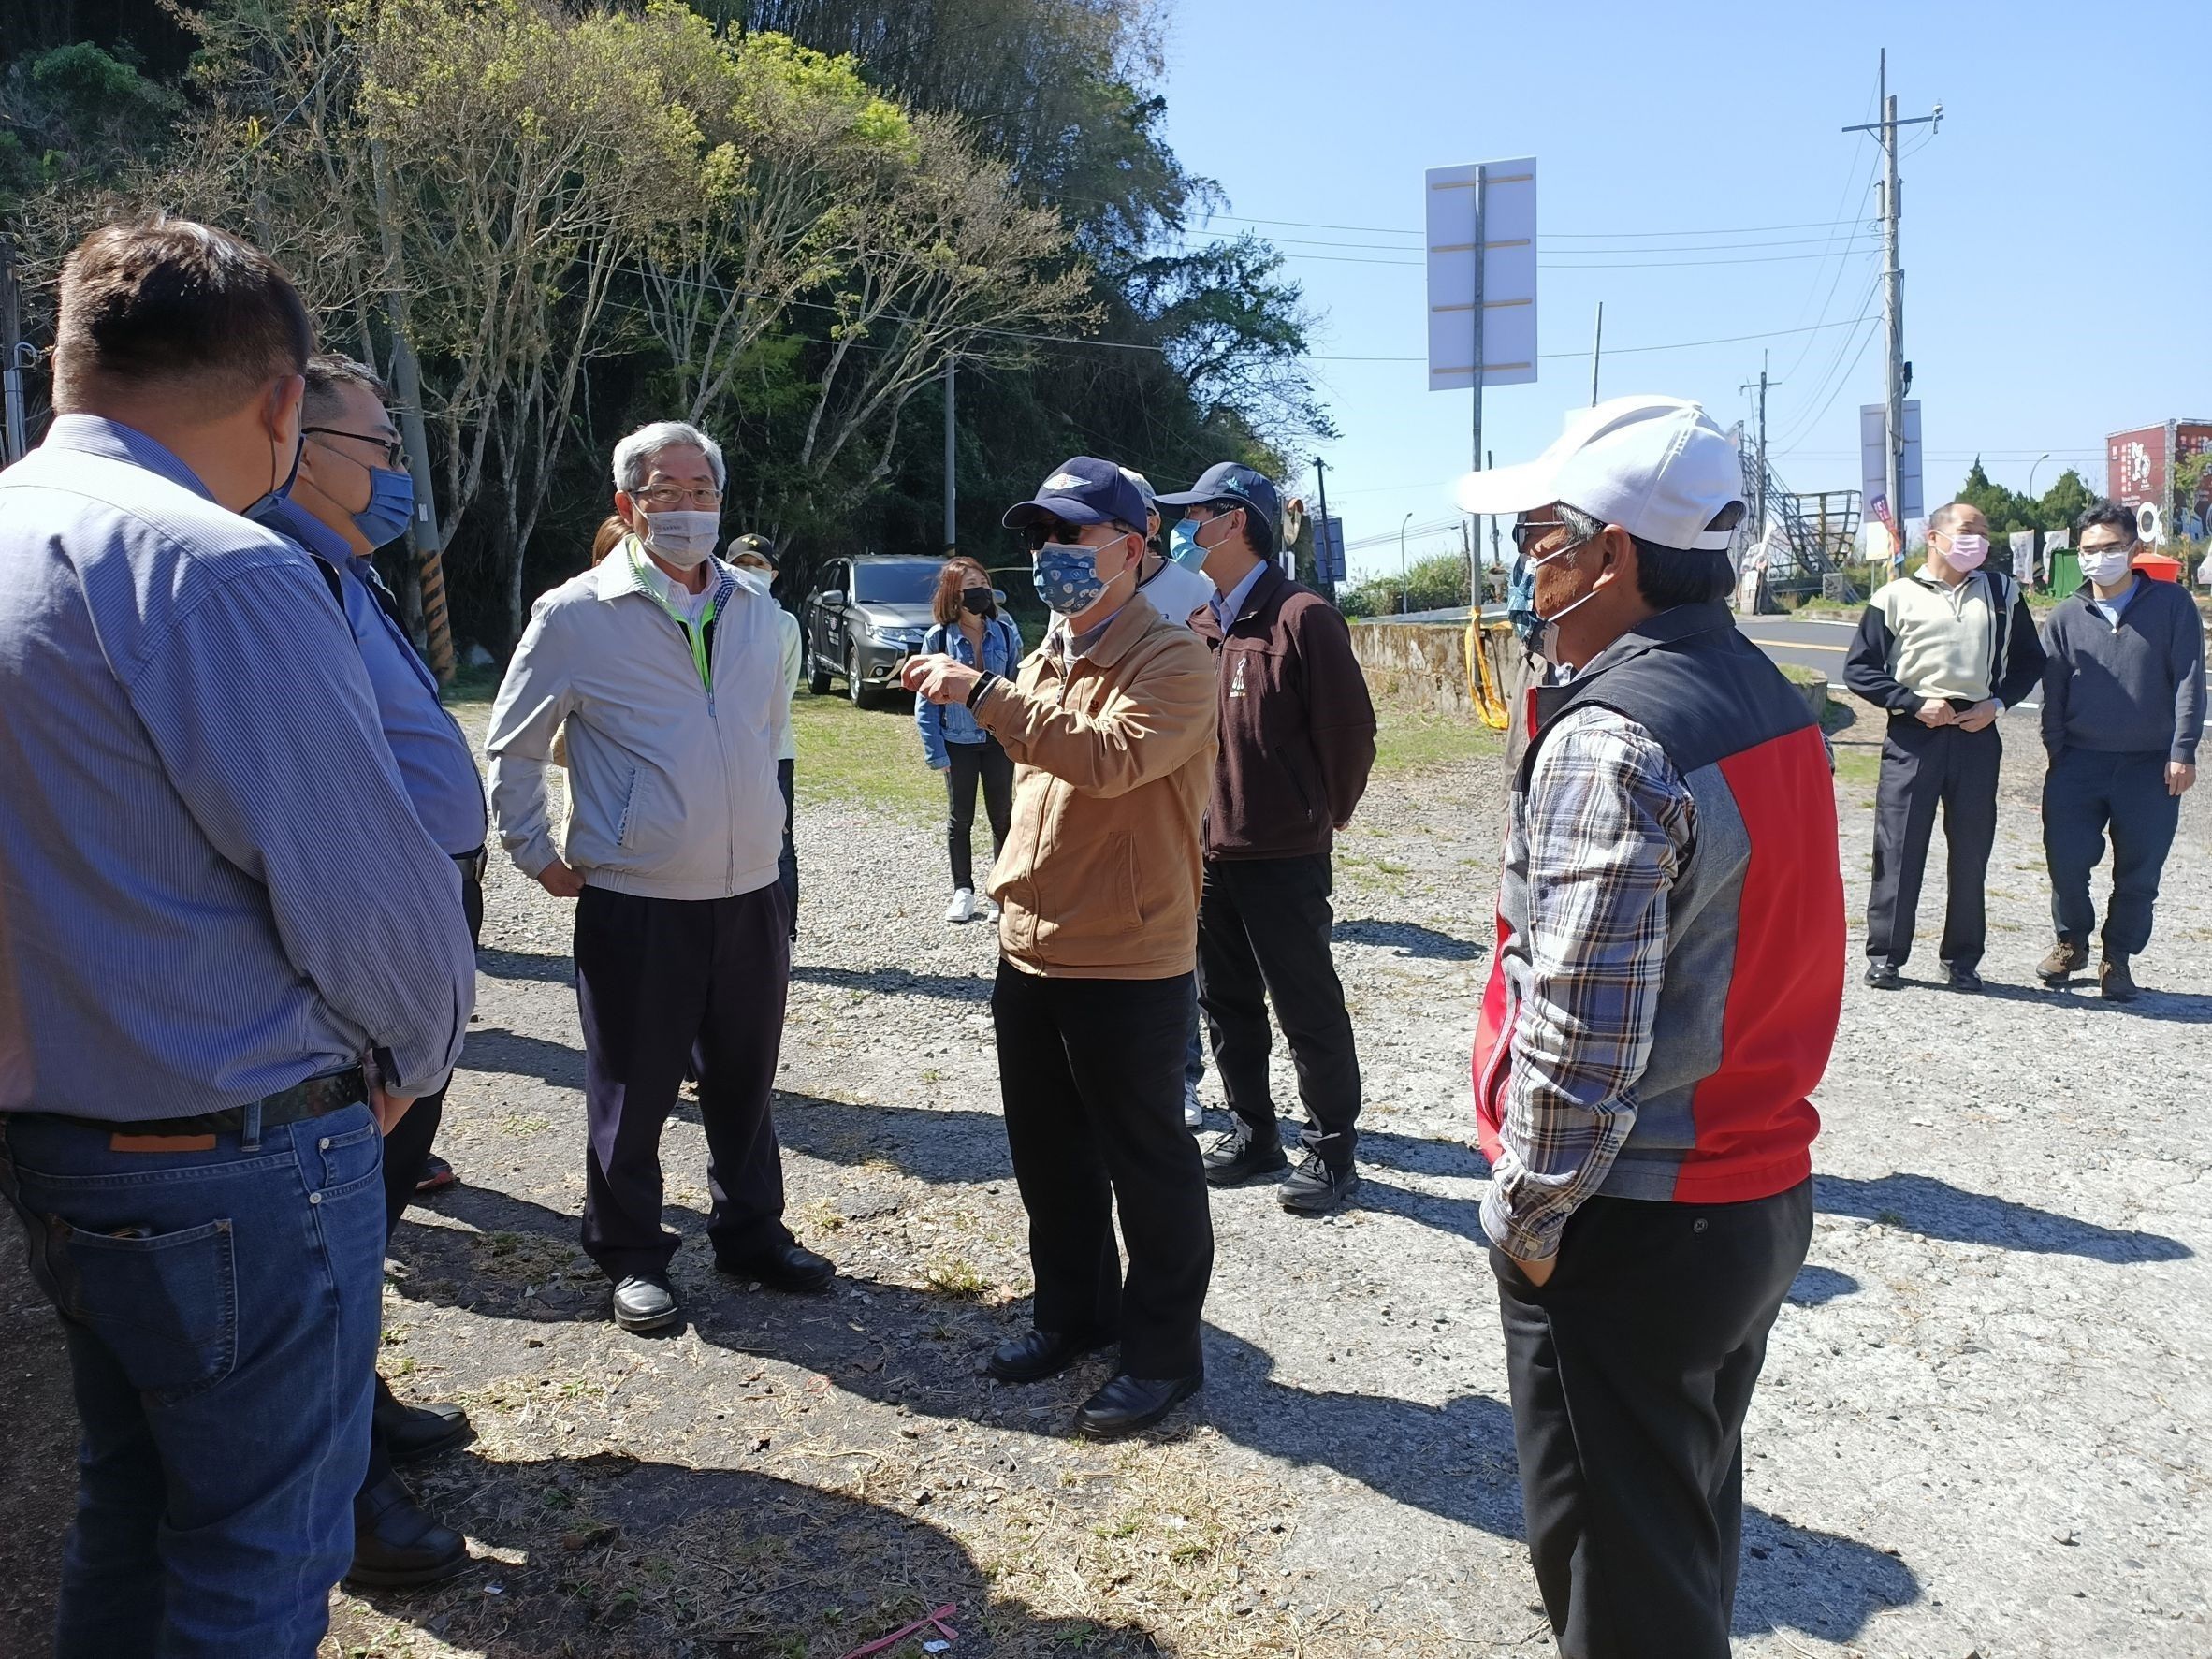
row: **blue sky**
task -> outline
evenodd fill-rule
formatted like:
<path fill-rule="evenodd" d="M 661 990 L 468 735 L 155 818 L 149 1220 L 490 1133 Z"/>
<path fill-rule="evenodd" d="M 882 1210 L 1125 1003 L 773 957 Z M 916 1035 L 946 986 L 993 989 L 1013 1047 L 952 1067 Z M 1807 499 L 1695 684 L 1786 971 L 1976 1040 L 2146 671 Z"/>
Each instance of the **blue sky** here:
<path fill-rule="evenodd" d="M 1316 358 L 1421 357 L 1425 348 L 1421 174 L 1427 167 L 1534 153 L 1539 160 L 1540 342 L 1540 381 L 1486 395 L 1486 440 L 1501 464 L 1534 454 L 1587 399 L 1593 308 L 1606 302 L 1601 396 L 1651 390 L 1701 399 L 1725 424 L 1749 412 L 1739 387 L 1769 361 L 1768 428 L 1776 470 L 1795 491 L 1857 487 L 1856 410 L 1883 390 L 1871 138 L 1837 130 L 1872 118 L 1878 48 L 1886 45 L 1901 117 L 1946 109 L 1940 134 L 1906 129 L 1902 196 L 1905 342 L 1924 415 L 1929 504 L 1947 498 L 1978 451 L 1999 481 L 2024 488 L 2037 455 L 2039 492 L 2070 462 L 2101 489 L 2105 432 L 2177 416 L 2212 415 L 2212 196 L 2173 182 L 2212 150 L 2212 69 L 2171 9 L 1938 5 L 1538 5 L 1176 0 L 1168 26 L 1167 137 L 1189 169 L 1218 181 L 1230 200 L 1213 231 L 1258 230 L 1277 240 L 1317 314 Z M 1469 394 L 1427 391 L 1422 362 L 1317 361 L 1313 367 L 1343 435 L 1319 447 L 1348 539 L 1389 542 L 1351 555 L 1355 575 L 1396 568 L 1398 528 L 1452 521 L 1451 481 L 1468 466 Z M 1803 328 L 1871 312 L 1868 323 L 1690 350 L 1613 355 L 1618 348 Z M 1414 557 L 1459 546 L 1456 529 L 1412 540 Z"/>

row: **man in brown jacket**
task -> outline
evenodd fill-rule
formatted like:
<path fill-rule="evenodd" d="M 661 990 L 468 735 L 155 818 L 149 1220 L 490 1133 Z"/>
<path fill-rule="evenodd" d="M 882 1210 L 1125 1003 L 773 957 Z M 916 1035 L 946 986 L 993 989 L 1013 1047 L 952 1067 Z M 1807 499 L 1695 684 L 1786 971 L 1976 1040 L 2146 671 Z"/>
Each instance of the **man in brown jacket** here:
<path fill-rule="evenodd" d="M 1321 1215 L 1338 1206 L 1358 1186 L 1353 1157 L 1361 1091 L 1354 1035 L 1331 953 L 1333 832 L 1347 824 L 1364 791 L 1375 755 L 1375 715 L 1343 618 L 1324 598 L 1286 576 L 1276 562 L 1279 500 L 1272 482 L 1249 467 L 1224 462 L 1210 469 L 1190 491 L 1157 499 L 1185 512 L 1174 538 L 1201 558 L 1217 596 L 1193 624 L 1217 651 L 1220 745 L 1205 824 L 1203 894 L 1200 916 L 1199 991 L 1234 1129 L 1205 1153 L 1206 1179 L 1216 1186 L 1233 1186 L 1286 1169 L 1270 1080 L 1270 1002 L 1288 1041 L 1307 1121 L 1300 1164 L 1277 1191 L 1282 1207 L 1296 1214 Z"/>
<path fill-rule="evenodd" d="M 961 702 L 1017 763 L 1011 827 L 988 885 L 1000 909 L 1000 963 L 993 1000 L 1008 1142 L 1028 1218 L 1036 1290 L 1032 1331 L 990 1355 L 989 1373 L 1011 1383 L 1043 1379 L 1119 1339 L 1119 1372 L 1080 1409 L 1078 1429 L 1104 1439 L 1151 1426 L 1202 1384 L 1200 1322 L 1213 1259 L 1212 1229 L 1197 1146 L 1181 1123 L 1182 1086 L 1201 881 L 1200 832 L 1214 767 L 1216 720 L 1214 669 L 1205 645 L 1135 592 L 1144 549 L 1145 502 L 1113 463 L 1081 457 L 1069 460 L 1003 521 L 1028 533 L 1040 594 L 1063 618 L 1011 681 L 935 654 L 910 662 L 904 683 L 935 703 Z M 1129 1263 L 1125 1280 L 1113 1230 L 1116 1210 Z"/>

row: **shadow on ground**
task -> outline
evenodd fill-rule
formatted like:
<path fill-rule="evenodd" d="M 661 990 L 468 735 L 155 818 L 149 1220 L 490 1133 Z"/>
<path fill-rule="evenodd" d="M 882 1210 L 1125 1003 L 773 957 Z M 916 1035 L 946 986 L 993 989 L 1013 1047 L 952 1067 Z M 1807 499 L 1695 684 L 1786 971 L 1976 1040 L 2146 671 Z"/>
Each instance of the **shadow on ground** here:
<path fill-rule="evenodd" d="M 1076 1406 L 1111 1374 L 1106 1356 L 1030 1388 L 1010 1388 L 975 1374 L 978 1356 L 1026 1326 L 1021 1307 L 994 1308 L 881 1281 L 842 1278 L 822 1297 L 779 1297 L 711 1272 L 701 1215 L 672 1210 L 667 1219 L 687 1237 L 671 1274 L 700 1340 L 730 1351 L 793 1364 L 856 1396 L 928 1417 L 976 1422 L 1002 1432 L 1057 1436 L 1069 1432 Z M 1437 1406 L 1390 1397 L 1303 1389 L 1274 1380 L 1273 1358 L 1244 1339 L 1209 1326 L 1206 1334 L 1207 1386 L 1194 1415 L 1240 1445 L 1293 1465 L 1329 1468 L 1390 1499 L 1506 1538 L 1521 1535 L 1521 1513 L 1509 1411 L 1488 1395 L 1462 1395 Z M 400 1293 L 493 1317 L 535 1322 L 597 1322 L 605 1319 L 606 1289 L 577 1249 L 575 1218 L 488 1188 L 460 1186 L 438 1195 L 432 1206 L 481 1230 L 402 1226 L 391 1251 L 405 1266 Z M 1916 1599 L 1919 1582 L 1904 1564 L 1879 1550 L 1752 1511 L 1746 1535 L 1768 1551 L 1746 1559 L 1739 1626 L 1754 1630 L 1784 1625 L 1835 1639 L 1850 1638 L 1879 1610 Z M 1188 1419 L 1177 1418 L 1166 1433 L 1188 1433 Z"/>
<path fill-rule="evenodd" d="M 1452 961 L 1472 961 L 1485 956 L 1490 947 L 1483 943 L 1463 939 L 1416 923 L 1361 920 L 1339 920 L 1332 928 L 1332 940 L 1385 948 L 1403 957 Z"/>
<path fill-rule="evenodd" d="M 363 1652 L 395 1618 L 429 1631 L 450 1646 L 496 1659 L 538 1659 L 552 1653 L 687 1654 L 693 1659 L 747 1659 L 787 1652 L 841 1652 L 884 1637 L 949 1602 L 961 1652 L 1011 1659 L 1073 1650 L 1129 1659 L 1160 1652 L 1142 1632 L 1093 1620 L 1043 1619 L 1017 1603 L 993 1600 L 988 1577 L 966 1550 L 944 1531 L 877 1505 L 758 1473 L 603 1455 L 511 1463 L 464 1455 L 410 1473 L 440 1518 L 486 1544 L 523 1553 L 521 1564 L 488 1559 L 449 1584 L 414 1594 L 371 1593 L 359 1607 L 342 1606 L 334 1628 L 341 1652 Z"/>

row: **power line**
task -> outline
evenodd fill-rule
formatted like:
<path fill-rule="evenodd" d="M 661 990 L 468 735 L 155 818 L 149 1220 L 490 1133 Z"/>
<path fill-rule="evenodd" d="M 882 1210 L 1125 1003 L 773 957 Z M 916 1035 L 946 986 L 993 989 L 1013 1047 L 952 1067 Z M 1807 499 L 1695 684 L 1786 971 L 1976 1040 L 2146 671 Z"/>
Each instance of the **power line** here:
<path fill-rule="evenodd" d="M 1677 230 L 1619 230 L 1590 232 L 1545 231 L 1547 237 L 1572 240 L 1654 240 L 1701 236 L 1723 236 L 1762 234 L 1773 231 L 1825 228 L 1857 223 L 1854 220 L 1838 219 L 1829 221 L 1797 222 L 1739 227 L 1712 227 Z M 1198 215 L 1201 224 L 1222 219 L 1230 223 L 1390 235 L 1421 238 L 1426 232 L 1419 228 L 1298 221 L 1217 212 Z"/>
<path fill-rule="evenodd" d="M 1583 263 L 1538 259 L 1538 269 L 1572 270 L 1606 270 L 1686 269 L 1792 262 L 1833 257 L 1833 249 L 1823 253 L 1756 256 L 1745 259 L 1633 260 Z M 1288 260 L 1389 266 L 1411 269 L 1426 269 L 1424 259 L 1404 259 L 1287 252 L 1278 255 Z M 1584 251 L 1563 250 L 1573 254 Z"/>

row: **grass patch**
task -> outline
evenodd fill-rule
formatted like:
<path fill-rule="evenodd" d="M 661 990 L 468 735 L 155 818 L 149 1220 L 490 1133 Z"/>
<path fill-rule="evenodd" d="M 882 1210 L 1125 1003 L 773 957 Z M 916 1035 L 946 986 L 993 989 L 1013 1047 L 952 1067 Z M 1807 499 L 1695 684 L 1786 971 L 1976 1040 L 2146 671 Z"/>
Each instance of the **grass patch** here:
<path fill-rule="evenodd" d="M 798 799 L 808 805 L 860 805 L 923 822 L 942 818 L 945 788 L 939 775 L 927 766 L 907 698 L 902 695 L 886 698 L 884 706 L 872 710 L 859 710 L 839 695 L 814 696 L 801 688 L 792 709 L 797 753 L 794 777 Z"/>
<path fill-rule="evenodd" d="M 1374 771 L 1376 777 L 1401 776 L 1447 768 L 1477 759 L 1503 755 L 1504 734 L 1491 730 L 1473 716 L 1456 717 L 1385 705 L 1378 708 L 1377 751 Z"/>
<path fill-rule="evenodd" d="M 1881 751 L 1877 749 L 1838 745 L 1835 751 L 1837 776 L 1841 781 L 1867 786 L 1877 785 L 1881 768 Z"/>

